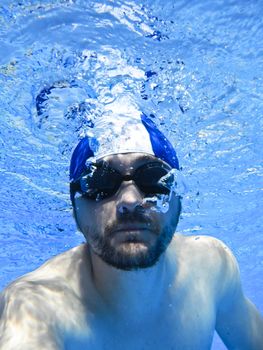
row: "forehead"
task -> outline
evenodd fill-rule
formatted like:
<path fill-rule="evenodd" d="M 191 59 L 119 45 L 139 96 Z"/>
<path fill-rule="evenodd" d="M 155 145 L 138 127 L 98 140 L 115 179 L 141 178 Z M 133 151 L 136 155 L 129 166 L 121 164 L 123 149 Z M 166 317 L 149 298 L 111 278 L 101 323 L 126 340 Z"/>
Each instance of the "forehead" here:
<path fill-rule="evenodd" d="M 127 169 L 136 168 L 144 164 L 154 161 L 159 162 L 157 161 L 162 162 L 160 159 L 152 155 L 144 153 L 118 153 L 120 154 L 115 154 L 103 157 L 100 160 L 106 161 L 109 165 L 120 171 L 124 169 Z"/>

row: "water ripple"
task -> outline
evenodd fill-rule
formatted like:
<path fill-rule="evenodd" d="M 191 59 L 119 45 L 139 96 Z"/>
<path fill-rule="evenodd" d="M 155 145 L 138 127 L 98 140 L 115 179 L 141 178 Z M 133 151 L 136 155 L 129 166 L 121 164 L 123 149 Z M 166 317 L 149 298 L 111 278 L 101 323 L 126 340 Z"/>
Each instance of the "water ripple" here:
<path fill-rule="evenodd" d="M 261 244 L 260 185 L 262 170 L 261 152 L 263 144 L 262 138 L 263 88 L 262 71 L 263 65 L 261 41 L 263 36 L 262 1 L 255 1 L 244 4 L 219 0 L 206 2 L 181 0 L 177 1 L 145 0 L 140 3 L 133 1 L 36 0 L 19 2 L 10 0 L 0 7 L 0 78 L 1 84 L 0 97 L 1 191 L 1 255 L 4 259 L 1 272 L 2 286 L 14 277 L 18 263 L 12 251 L 32 251 L 29 256 L 21 254 L 22 265 L 17 273 L 22 273 L 35 267 L 46 258 L 82 241 L 81 235 L 75 235 L 75 227 L 71 217 L 68 193 L 68 162 L 72 148 L 82 133 L 93 128 L 95 122 L 119 101 L 131 102 L 153 118 L 176 146 L 189 189 L 184 199 L 184 212 L 178 229 L 185 233 L 211 234 L 225 241 L 237 254 L 246 288 L 251 291 L 262 308 L 263 297 L 259 280 L 252 281 L 251 270 L 262 275 L 261 252 L 255 248 Z M 27 232 L 31 240 L 24 240 Z"/>

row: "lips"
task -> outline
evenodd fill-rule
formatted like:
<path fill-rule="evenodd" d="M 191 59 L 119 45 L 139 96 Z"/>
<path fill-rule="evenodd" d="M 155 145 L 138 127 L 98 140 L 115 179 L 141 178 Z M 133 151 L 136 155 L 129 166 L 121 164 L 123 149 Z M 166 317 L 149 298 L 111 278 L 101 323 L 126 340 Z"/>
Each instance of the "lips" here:
<path fill-rule="evenodd" d="M 112 232 L 112 238 L 118 240 L 115 242 L 124 243 L 145 243 L 151 237 L 149 236 L 152 232 L 152 231 L 150 227 L 145 225 L 129 224 L 130 225 L 125 224 L 127 225 L 118 225 Z"/>
<path fill-rule="evenodd" d="M 115 229 L 114 231 L 115 233 L 122 232 L 144 231 L 149 230 L 147 231 L 151 230 L 150 227 L 146 226 L 142 226 L 132 225 L 127 226 L 123 225 L 125 226 L 120 226 Z"/>

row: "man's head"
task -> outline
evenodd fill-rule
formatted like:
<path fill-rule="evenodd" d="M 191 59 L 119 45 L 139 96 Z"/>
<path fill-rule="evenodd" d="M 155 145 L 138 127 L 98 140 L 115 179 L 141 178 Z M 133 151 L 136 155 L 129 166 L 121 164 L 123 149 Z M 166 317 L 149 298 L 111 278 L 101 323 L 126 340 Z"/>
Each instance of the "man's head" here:
<path fill-rule="evenodd" d="M 117 268 L 128 270 L 153 266 L 170 243 L 177 225 L 181 209 L 180 197 L 174 192 L 175 184 L 174 170 L 179 167 L 176 154 L 170 143 L 152 122 L 150 137 L 155 149 L 151 154 L 143 152 L 123 152 L 103 156 L 93 162 L 86 161 L 91 157 L 95 158 L 89 146 L 90 142 L 80 142 L 73 153 L 71 165 L 71 197 L 73 205 L 75 218 L 78 226 L 84 235 L 92 251 L 107 263 Z"/>

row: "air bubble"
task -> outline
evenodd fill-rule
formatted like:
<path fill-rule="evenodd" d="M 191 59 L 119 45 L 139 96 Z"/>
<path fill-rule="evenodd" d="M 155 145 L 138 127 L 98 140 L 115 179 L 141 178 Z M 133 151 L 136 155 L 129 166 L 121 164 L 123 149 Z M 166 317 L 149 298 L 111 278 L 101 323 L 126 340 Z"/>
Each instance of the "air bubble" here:
<path fill-rule="evenodd" d="M 143 203 L 144 204 L 151 204 L 150 210 L 163 213 L 166 213 L 169 209 L 169 201 L 170 199 L 168 195 L 156 195 L 156 196 L 144 198 Z"/>

